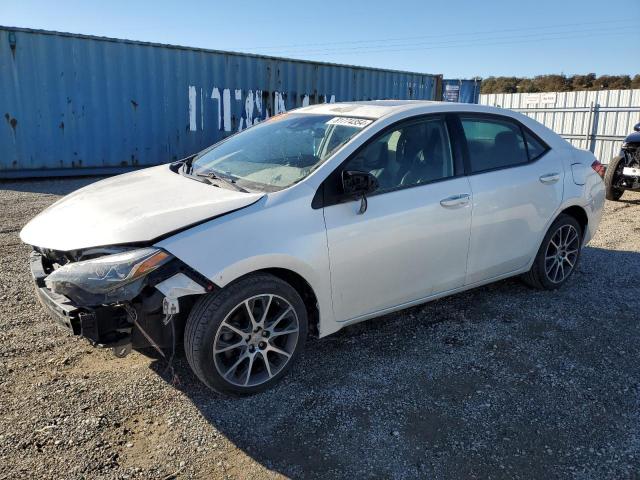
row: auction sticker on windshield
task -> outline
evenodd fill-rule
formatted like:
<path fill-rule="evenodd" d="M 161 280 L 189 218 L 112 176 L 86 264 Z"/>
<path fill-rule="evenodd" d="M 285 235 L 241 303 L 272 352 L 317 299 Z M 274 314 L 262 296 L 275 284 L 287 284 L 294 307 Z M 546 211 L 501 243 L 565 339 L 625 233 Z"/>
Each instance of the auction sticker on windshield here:
<path fill-rule="evenodd" d="M 363 128 L 367 126 L 372 123 L 372 120 L 360 118 L 350 117 L 335 117 L 325 123 L 328 125 L 341 125 L 354 127 L 359 128 Z"/>

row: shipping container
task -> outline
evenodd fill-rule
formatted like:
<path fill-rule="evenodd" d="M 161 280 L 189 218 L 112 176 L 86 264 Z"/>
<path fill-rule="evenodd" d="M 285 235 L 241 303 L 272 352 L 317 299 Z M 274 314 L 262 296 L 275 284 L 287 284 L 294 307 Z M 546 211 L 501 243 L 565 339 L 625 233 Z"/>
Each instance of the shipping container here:
<path fill-rule="evenodd" d="M 442 101 L 449 102 L 472 103 L 477 104 L 479 100 L 481 81 L 482 80 L 478 78 L 468 80 L 454 79 L 444 79 L 442 82 Z"/>
<path fill-rule="evenodd" d="M 589 150 L 604 164 L 619 153 L 624 138 L 633 131 L 633 126 L 640 121 L 640 89 L 633 90 L 608 90 L 561 92 L 522 93 L 508 94 L 484 94 L 480 96 L 480 104 L 498 106 L 523 113 L 538 121 L 562 136 L 578 148 Z"/>
<path fill-rule="evenodd" d="M 315 62 L 29 29 L 0 27 L 0 113 L 4 118 L 0 127 L 0 178 L 111 173 L 169 162 L 190 155 L 223 138 L 278 113 L 313 103 L 379 99 L 436 99 L 442 76 L 436 75 Z"/>

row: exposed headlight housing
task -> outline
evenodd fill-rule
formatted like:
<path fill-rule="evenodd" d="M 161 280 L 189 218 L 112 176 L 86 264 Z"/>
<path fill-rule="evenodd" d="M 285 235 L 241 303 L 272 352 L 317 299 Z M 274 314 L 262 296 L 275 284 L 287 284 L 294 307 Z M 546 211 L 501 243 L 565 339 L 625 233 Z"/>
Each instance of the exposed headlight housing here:
<path fill-rule="evenodd" d="M 130 300 L 138 294 L 143 286 L 145 276 L 170 261 L 173 257 L 163 250 L 155 248 L 142 248 L 83 261 L 67 264 L 52 272 L 45 280 L 47 287 L 57 293 L 67 296 L 79 305 L 95 305 L 113 302 Z"/>

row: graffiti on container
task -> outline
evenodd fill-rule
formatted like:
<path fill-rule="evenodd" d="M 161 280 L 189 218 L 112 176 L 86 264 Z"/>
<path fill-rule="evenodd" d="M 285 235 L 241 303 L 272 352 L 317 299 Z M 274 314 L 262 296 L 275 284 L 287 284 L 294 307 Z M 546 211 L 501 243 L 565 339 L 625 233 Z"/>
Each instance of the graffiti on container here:
<path fill-rule="evenodd" d="M 199 93 L 196 86 L 188 86 L 188 95 L 189 130 L 193 132 L 205 129 L 205 105 L 210 101 L 214 101 L 217 112 L 217 129 L 221 131 L 230 132 L 235 128 L 240 131 L 270 117 L 287 111 L 286 104 L 288 93 L 275 91 L 271 92 L 260 90 L 250 90 L 234 89 L 232 101 L 232 89 L 213 87 L 210 94 L 201 87 Z M 303 107 L 316 102 L 312 102 L 308 94 L 301 95 L 299 104 L 295 105 L 296 94 L 292 94 L 293 102 L 296 107 Z M 335 103 L 335 95 L 318 95 L 318 103 Z M 232 110 L 241 112 L 238 118 L 232 117 Z M 198 123 L 198 108 L 200 112 L 200 117 Z"/>

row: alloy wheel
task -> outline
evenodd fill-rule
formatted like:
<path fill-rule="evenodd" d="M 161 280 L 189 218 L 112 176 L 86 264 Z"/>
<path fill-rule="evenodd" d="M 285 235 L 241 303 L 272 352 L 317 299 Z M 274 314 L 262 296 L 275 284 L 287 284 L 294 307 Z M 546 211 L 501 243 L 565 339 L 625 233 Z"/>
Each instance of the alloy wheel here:
<path fill-rule="evenodd" d="M 244 387 L 256 386 L 268 381 L 280 372 L 289 361 L 298 343 L 299 325 L 297 314 L 291 303 L 282 297 L 271 294 L 261 294 L 249 298 L 236 305 L 220 324 L 214 340 L 213 349 L 215 367 L 220 375 L 227 381 L 237 386 Z"/>
<path fill-rule="evenodd" d="M 547 247 L 545 255 L 545 272 L 549 280 L 554 283 L 561 283 L 572 273 L 578 257 L 580 245 L 580 235 L 574 226 L 565 224 L 559 228 L 552 236 Z"/>

